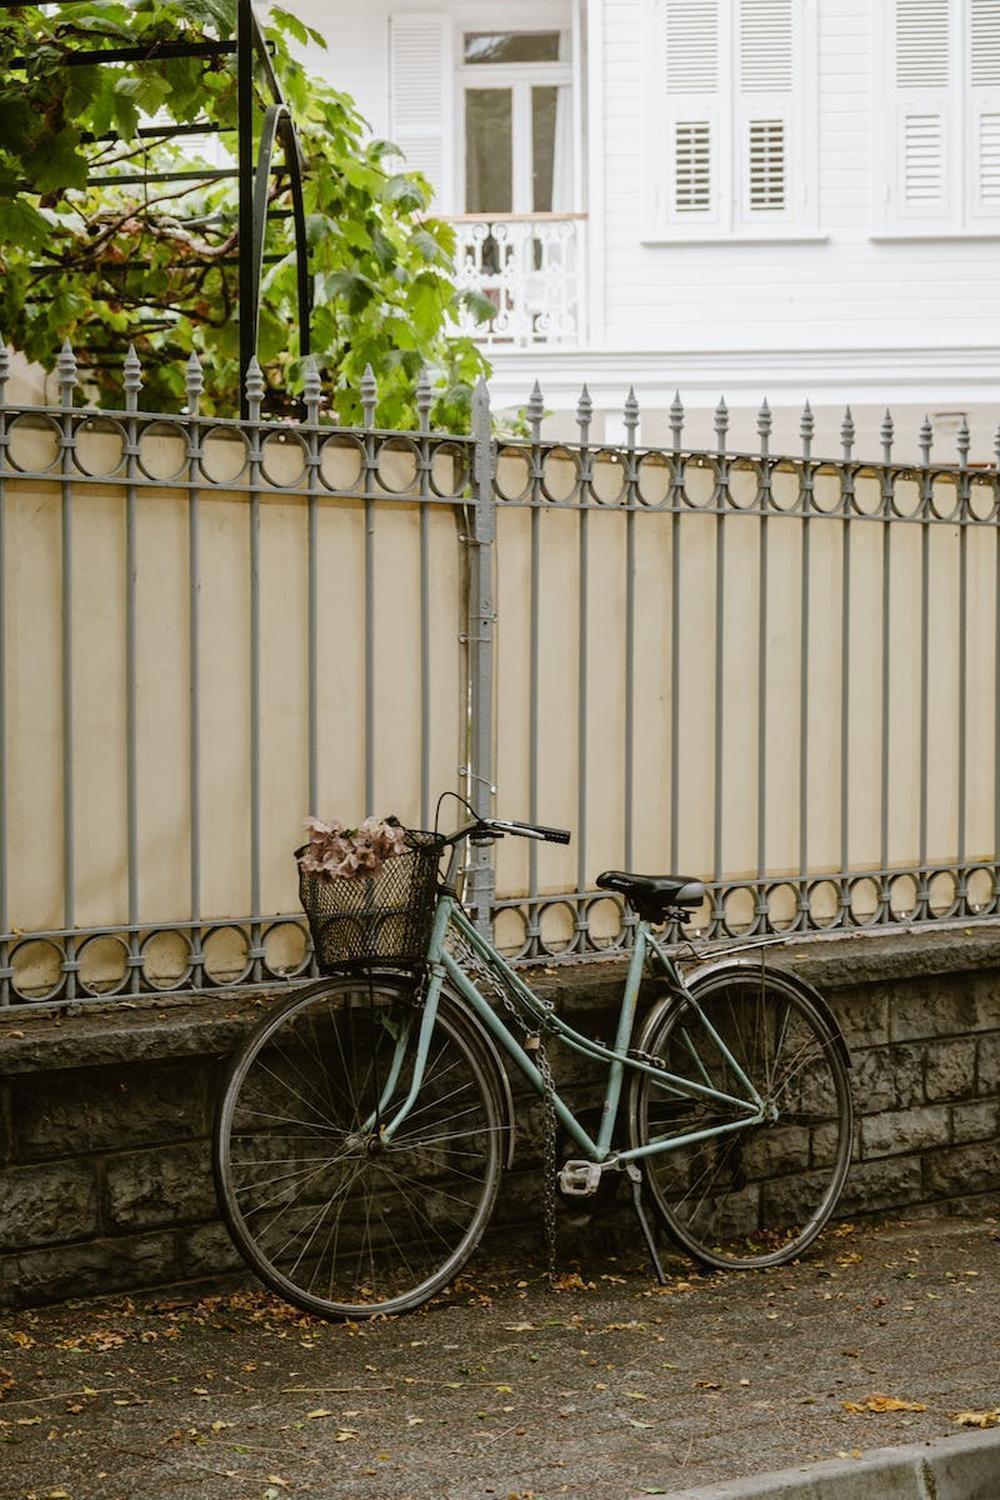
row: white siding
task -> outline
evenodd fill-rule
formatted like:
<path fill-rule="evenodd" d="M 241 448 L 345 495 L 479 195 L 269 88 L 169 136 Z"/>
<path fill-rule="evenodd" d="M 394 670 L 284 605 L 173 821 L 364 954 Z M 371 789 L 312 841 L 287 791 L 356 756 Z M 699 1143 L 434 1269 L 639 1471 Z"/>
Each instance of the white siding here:
<path fill-rule="evenodd" d="M 627 372 L 630 356 L 645 354 L 671 385 L 697 370 L 706 390 L 739 359 L 746 384 L 759 392 L 788 350 L 788 385 L 795 376 L 795 350 L 813 398 L 823 399 L 822 368 L 838 371 L 830 383 L 840 399 L 858 351 L 859 399 L 902 401 L 920 371 L 922 402 L 932 386 L 946 407 L 951 393 L 978 391 L 980 400 L 997 399 L 983 390 L 983 349 L 1000 345 L 1000 278 L 997 274 L 997 237 L 970 238 L 891 240 L 876 237 L 883 180 L 873 138 L 886 91 L 872 75 L 873 18 L 885 0 L 795 0 L 813 8 L 819 61 L 818 179 L 817 232 L 826 238 L 813 242 L 664 244 L 642 243 L 647 178 L 642 147 L 647 126 L 640 83 L 649 48 L 643 0 L 581 0 L 592 27 L 600 19 L 601 55 L 582 77 L 601 80 L 604 98 L 587 100 L 587 113 L 604 123 L 601 138 L 591 140 L 588 179 L 603 189 L 603 201 L 591 203 L 590 271 L 599 299 L 591 326 L 604 331 L 597 346 L 572 357 L 581 377 L 599 381 L 602 367 Z M 428 4 L 353 0 L 297 0 L 300 14 L 328 36 L 329 51 L 309 58 L 335 85 L 352 92 L 377 133 L 388 133 L 389 13 L 429 10 Z M 506 0 L 440 0 L 440 8 L 476 26 L 504 25 L 513 8 Z M 991 117 L 984 127 L 984 193 L 1000 195 L 1000 125 Z M 566 351 L 531 353 L 532 373 L 566 366 Z M 494 355 L 500 385 L 506 368 L 523 375 L 517 356 Z M 642 379 L 642 359 L 635 358 L 636 379 Z M 751 377 L 759 353 L 759 380 Z"/>

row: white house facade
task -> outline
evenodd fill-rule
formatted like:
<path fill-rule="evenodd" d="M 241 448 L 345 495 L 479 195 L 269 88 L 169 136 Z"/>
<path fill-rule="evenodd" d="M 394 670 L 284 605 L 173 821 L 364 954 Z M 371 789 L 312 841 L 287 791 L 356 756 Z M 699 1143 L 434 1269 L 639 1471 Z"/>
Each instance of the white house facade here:
<path fill-rule="evenodd" d="M 392 138 L 435 187 L 434 211 L 455 220 L 461 280 L 485 293 L 497 311 L 485 330 L 499 402 L 521 403 L 537 376 L 549 410 L 570 420 L 582 379 L 613 437 L 624 392 L 635 386 L 647 441 L 666 437 L 668 403 L 678 387 L 697 430 L 711 434 L 711 409 L 724 391 L 732 413 L 732 441 L 751 446 L 753 409 L 766 394 L 775 413 L 775 441 L 791 440 L 800 405 L 808 396 L 817 415 L 817 444 L 832 445 L 845 401 L 852 404 L 860 446 L 874 452 L 883 408 L 892 404 L 900 440 L 913 439 L 926 412 L 946 446 L 965 415 L 972 431 L 972 458 L 989 462 L 1000 408 L 1000 0 L 517 0 L 366 0 L 299 0 L 297 11 L 327 37 L 328 50 L 309 53 L 309 66 L 353 94 L 375 133 Z"/>

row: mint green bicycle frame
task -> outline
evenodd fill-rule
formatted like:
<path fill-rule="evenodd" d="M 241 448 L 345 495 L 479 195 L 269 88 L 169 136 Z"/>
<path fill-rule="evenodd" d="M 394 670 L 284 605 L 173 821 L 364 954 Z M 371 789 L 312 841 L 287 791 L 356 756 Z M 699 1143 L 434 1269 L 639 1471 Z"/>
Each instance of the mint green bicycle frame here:
<path fill-rule="evenodd" d="M 552 1099 L 557 1118 L 584 1155 L 596 1163 L 623 1163 L 760 1124 L 766 1118 L 764 1101 L 691 994 L 674 963 L 643 920 L 637 923 L 614 1044 L 611 1048 L 581 1034 L 546 1009 L 520 977 L 471 924 L 457 899 L 445 890 L 440 896 L 428 952 L 429 979 L 419 1028 L 413 1072 L 406 1096 L 391 1115 L 390 1108 L 403 1068 L 413 1026 L 402 1027 L 379 1106 L 367 1124 L 370 1130 L 380 1118 L 383 1138 L 391 1138 L 407 1118 L 421 1091 L 443 984 L 448 979 L 539 1095 L 545 1095 L 545 1080 L 528 1053 L 444 945 L 450 924 L 504 985 L 516 994 L 526 1014 L 537 1019 L 540 1030 L 563 1041 L 574 1052 L 608 1064 L 608 1078 L 597 1139 L 591 1138 L 556 1091 Z M 653 955 L 679 996 L 690 1001 L 706 1033 L 747 1094 L 742 1098 L 714 1089 L 707 1070 L 690 1038 L 685 1039 L 701 1082 L 667 1072 L 628 1055 L 644 964 Z M 629 1150 L 611 1151 L 626 1070 L 649 1074 L 658 1088 L 680 1097 L 705 1099 L 743 1112 L 744 1117 L 672 1137 L 666 1135 Z"/>

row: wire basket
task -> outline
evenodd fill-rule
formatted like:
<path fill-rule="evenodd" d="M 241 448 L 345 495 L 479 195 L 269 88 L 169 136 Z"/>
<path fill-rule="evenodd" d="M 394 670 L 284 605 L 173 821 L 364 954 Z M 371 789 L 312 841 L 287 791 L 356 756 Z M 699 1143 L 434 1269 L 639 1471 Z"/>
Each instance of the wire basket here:
<path fill-rule="evenodd" d="M 376 965 L 422 965 L 425 960 L 433 924 L 442 841 L 436 834 L 409 830 L 406 835 L 407 851 L 387 859 L 375 875 L 346 878 L 308 872 L 299 867 L 299 897 L 308 920 L 318 967 L 323 974 Z"/>

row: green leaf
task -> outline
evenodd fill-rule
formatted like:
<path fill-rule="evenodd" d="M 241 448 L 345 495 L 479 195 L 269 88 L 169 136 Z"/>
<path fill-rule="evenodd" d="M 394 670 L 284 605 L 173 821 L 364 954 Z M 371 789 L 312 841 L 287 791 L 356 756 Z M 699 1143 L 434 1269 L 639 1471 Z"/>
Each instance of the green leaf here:
<path fill-rule="evenodd" d="M 0 248 L 10 243 L 34 250 L 45 244 L 51 233 L 49 223 L 32 205 L 23 194 L 17 198 L 6 200 L 0 199 Z"/>

